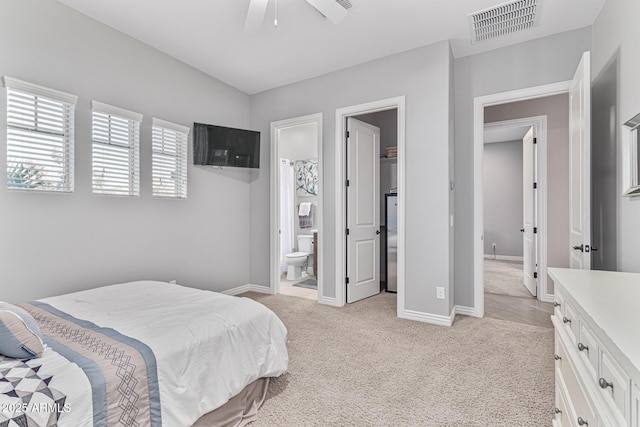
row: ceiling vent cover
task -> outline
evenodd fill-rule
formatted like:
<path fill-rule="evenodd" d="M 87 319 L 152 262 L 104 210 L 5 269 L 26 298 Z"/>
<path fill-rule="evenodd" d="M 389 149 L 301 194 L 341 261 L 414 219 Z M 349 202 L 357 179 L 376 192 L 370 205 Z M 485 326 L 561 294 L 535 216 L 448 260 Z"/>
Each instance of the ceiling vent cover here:
<path fill-rule="evenodd" d="M 469 20 L 471 28 L 471 42 L 475 43 L 500 37 L 532 28 L 534 24 L 536 13 L 538 7 L 537 0 L 516 0 L 491 8 L 480 11 L 469 15 Z"/>
<path fill-rule="evenodd" d="M 336 0 L 336 2 L 346 9 L 348 9 L 352 8 L 352 5 L 350 1 L 348 0 Z"/>
<path fill-rule="evenodd" d="M 335 2 L 341 6 L 346 10 L 348 10 L 352 8 L 353 7 L 352 3 L 348 0 L 335 0 Z M 317 9 L 311 5 L 314 9 L 317 12 L 321 15 L 323 19 L 327 18 L 324 14 Z"/>

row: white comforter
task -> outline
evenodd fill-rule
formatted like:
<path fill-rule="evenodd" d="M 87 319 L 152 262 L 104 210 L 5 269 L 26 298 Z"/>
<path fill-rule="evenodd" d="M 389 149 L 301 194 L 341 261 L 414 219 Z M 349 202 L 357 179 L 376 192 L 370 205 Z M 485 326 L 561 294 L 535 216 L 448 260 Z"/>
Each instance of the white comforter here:
<path fill-rule="evenodd" d="M 140 281 L 110 286 L 39 300 L 75 317 L 92 322 L 99 326 L 112 328 L 125 335 L 142 341 L 152 349 L 157 359 L 163 426 L 190 426 L 202 415 L 221 406 L 247 385 L 259 378 L 280 376 L 288 367 L 288 356 L 286 346 L 287 330 L 278 317 L 266 307 L 248 298 L 240 298 L 161 282 Z M 79 426 L 69 422 L 80 417 L 81 408 L 73 405 L 91 405 L 91 399 L 76 400 L 69 395 L 70 412 L 61 416 L 59 426 Z M 86 388 L 85 379 L 76 378 L 78 390 Z M 78 378 L 78 369 L 67 368 Z M 56 359 L 55 355 L 44 355 L 50 359 Z"/>

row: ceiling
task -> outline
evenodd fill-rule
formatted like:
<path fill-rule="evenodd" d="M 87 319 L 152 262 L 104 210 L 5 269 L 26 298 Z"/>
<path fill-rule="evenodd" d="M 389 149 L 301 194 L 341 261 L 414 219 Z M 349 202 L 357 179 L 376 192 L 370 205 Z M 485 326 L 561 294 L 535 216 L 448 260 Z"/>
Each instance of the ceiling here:
<path fill-rule="evenodd" d="M 450 40 L 455 58 L 465 56 L 557 33 L 591 25 L 606 0 L 539 0 L 539 17 L 533 29 L 494 40 L 470 44 L 468 14 L 505 2 L 501 0 L 350 0 L 353 5 L 345 19 L 337 25 L 322 17 L 304 0 L 278 0 L 278 28 L 273 27 L 274 0 L 270 0 L 264 24 L 259 32 L 250 33 L 244 32 L 244 22 L 250 0 L 58 0 L 63 3 L 95 19 L 178 59 L 248 94 L 253 94 L 443 40 Z"/>

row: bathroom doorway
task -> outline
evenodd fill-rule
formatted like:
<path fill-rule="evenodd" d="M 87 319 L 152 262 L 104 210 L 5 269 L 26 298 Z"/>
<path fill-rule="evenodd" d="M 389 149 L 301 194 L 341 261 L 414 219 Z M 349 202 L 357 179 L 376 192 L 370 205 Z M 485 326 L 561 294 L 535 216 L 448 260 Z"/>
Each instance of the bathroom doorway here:
<path fill-rule="evenodd" d="M 322 182 L 321 178 L 322 164 L 322 114 L 311 115 L 271 123 L 271 248 L 271 278 L 270 289 L 273 294 L 282 294 L 316 300 L 322 288 Z"/>

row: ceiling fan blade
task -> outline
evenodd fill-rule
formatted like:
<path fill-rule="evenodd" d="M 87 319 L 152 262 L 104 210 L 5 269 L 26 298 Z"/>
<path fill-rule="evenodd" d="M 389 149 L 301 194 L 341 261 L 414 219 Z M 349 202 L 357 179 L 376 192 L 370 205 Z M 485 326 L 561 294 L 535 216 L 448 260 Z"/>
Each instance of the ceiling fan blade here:
<path fill-rule="evenodd" d="M 347 10 L 344 8 L 334 0 L 305 0 L 331 21 L 335 24 L 337 24 L 343 20 L 347 15 Z"/>
<path fill-rule="evenodd" d="M 257 31 L 261 28 L 264 18 L 268 4 L 268 0 L 251 0 L 249 6 L 245 23 L 245 31 L 249 32 L 253 32 Z"/>

